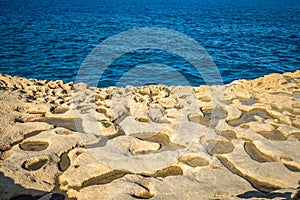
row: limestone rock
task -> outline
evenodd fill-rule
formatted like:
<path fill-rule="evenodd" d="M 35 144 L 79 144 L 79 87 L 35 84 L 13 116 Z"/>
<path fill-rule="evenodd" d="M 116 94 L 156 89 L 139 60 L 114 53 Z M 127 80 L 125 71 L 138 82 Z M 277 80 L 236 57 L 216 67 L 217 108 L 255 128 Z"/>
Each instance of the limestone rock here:
<path fill-rule="evenodd" d="M 242 115 L 242 112 L 238 109 L 235 107 L 230 106 L 226 105 L 224 108 L 224 110 L 225 110 L 227 114 L 226 119 L 227 121 L 231 121 L 240 119 Z"/>
<path fill-rule="evenodd" d="M 120 124 L 120 125 L 123 129 L 125 131 L 126 135 L 129 135 L 137 133 L 147 133 L 159 132 L 163 129 L 164 125 L 159 123 L 150 122 L 146 123 L 138 121 L 137 121 L 135 117 L 129 116 L 130 117 L 126 117 Z"/>
<path fill-rule="evenodd" d="M 64 83 L 60 81 L 47 81 L 0 75 L 0 182 L 0 199 L 24 198 L 45 199 L 66 197 L 73 199 L 232 199 L 277 199 L 281 198 L 297 199 L 299 195 L 300 165 L 299 145 L 300 137 L 299 111 L 300 107 L 300 70 L 293 73 L 273 74 L 253 80 L 237 80 L 224 86 L 212 86 L 204 85 L 200 87 L 152 85 L 140 87 L 128 86 L 121 88 L 116 87 L 100 88 L 89 87 L 83 83 Z"/>
<path fill-rule="evenodd" d="M 284 167 L 281 163 L 275 162 L 265 162 L 259 163 L 251 158 L 250 156 L 260 157 L 259 151 L 253 151 L 246 153 L 244 149 L 244 141 L 238 141 L 234 143 L 235 149 L 232 153 L 219 155 L 218 157 L 223 164 L 225 166 L 233 173 L 238 175 L 244 178 L 250 182 L 259 190 L 267 192 L 282 188 L 298 188 L 298 181 L 300 177 L 299 173 L 291 171 Z"/>

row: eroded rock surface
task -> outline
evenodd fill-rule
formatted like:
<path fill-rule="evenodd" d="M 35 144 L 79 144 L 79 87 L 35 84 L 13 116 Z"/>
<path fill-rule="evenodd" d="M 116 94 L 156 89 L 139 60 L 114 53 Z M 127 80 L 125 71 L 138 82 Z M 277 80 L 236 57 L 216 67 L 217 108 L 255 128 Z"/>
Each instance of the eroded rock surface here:
<path fill-rule="evenodd" d="M 49 199 L 53 198 L 86 200 L 109 199 L 292 199 L 299 199 L 300 169 L 300 71 L 282 74 L 272 74 L 250 81 L 238 80 L 224 86 L 202 86 L 196 87 L 152 85 L 141 87 L 128 86 L 124 88 L 111 87 L 107 88 L 91 88 L 84 84 L 64 83 L 60 81 L 45 81 L 0 75 L 0 182 L 0 199 L 11 199 L 34 198 Z"/>

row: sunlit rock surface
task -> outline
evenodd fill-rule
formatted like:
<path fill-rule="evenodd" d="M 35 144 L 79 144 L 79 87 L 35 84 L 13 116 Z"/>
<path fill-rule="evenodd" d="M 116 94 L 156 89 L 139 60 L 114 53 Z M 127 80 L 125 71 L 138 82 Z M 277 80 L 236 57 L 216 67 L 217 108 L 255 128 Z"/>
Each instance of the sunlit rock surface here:
<path fill-rule="evenodd" d="M 299 199 L 300 173 L 300 71 L 281 74 L 272 74 L 253 80 L 238 80 L 224 86 L 201 86 L 197 87 L 152 85 L 148 86 L 119 88 L 115 87 L 103 88 L 91 88 L 84 84 L 64 83 L 60 81 L 45 81 L 0 75 L 0 183 L 0 199 L 78 199 L 82 200 L 99 199 Z"/>

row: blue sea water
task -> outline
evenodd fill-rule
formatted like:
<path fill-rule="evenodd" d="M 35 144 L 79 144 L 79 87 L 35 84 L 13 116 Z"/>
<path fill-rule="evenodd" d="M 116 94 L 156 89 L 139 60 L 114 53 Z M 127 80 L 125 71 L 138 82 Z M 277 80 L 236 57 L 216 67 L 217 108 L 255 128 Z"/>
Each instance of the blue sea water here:
<path fill-rule="evenodd" d="M 86 56 L 99 44 L 112 36 L 121 32 L 140 27 L 158 27 L 170 29 L 183 33 L 192 38 L 205 48 L 214 61 L 225 84 L 237 79 L 251 79 L 275 72 L 295 71 L 300 68 L 300 0 L 171 0 L 46 0 L 0 0 L 0 72 L 30 78 L 54 80 L 61 79 L 67 82 L 75 80 L 78 71 Z M 192 71 L 187 63 L 178 57 L 159 50 L 139 50 L 129 53 L 116 60 L 102 79 L 98 86 L 109 86 L 115 84 L 115 78 L 120 76 L 120 68 L 142 65 L 141 72 L 150 70 L 149 74 L 154 78 L 139 76 L 139 70 L 134 71 L 128 78 L 130 85 L 143 85 L 149 83 L 175 85 L 186 84 L 197 85 L 204 84 L 204 80 Z M 175 65 L 174 70 L 178 68 L 187 71 L 189 83 L 179 80 L 181 70 L 178 76 L 174 75 L 161 79 L 160 74 L 168 74 L 168 71 L 163 71 L 170 65 Z M 161 63 L 157 69 L 153 70 L 153 66 L 146 63 Z M 148 78 L 145 83 L 144 78 Z"/>

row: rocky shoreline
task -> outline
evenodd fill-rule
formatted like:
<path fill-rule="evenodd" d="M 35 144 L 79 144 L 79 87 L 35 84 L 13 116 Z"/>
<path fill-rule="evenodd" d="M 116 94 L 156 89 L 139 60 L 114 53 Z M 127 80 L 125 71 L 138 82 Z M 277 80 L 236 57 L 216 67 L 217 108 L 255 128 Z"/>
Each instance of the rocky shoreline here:
<path fill-rule="evenodd" d="M 128 86 L 124 88 L 111 87 L 107 88 L 91 88 L 84 84 L 64 83 L 60 81 L 48 81 L 0 75 L 0 124 L 0 199 L 77 199 L 81 200 L 106 199 L 299 199 L 300 171 L 300 70 L 292 73 L 272 74 L 253 80 L 238 80 L 224 86 L 201 86 L 197 87 L 153 85 L 141 87 Z"/>

